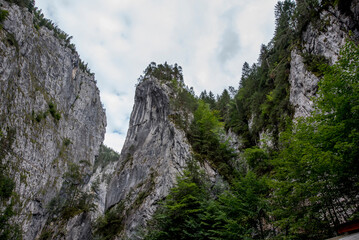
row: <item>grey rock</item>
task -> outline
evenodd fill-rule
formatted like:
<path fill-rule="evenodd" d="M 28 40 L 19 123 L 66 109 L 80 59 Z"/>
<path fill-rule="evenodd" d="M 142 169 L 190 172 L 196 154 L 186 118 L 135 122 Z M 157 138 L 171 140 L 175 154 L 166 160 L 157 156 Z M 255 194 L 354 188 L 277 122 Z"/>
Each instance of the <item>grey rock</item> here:
<path fill-rule="evenodd" d="M 308 117 L 313 110 L 313 97 L 315 96 L 318 86 L 319 79 L 312 73 L 307 70 L 304 63 L 303 58 L 295 49 L 291 53 L 291 66 L 289 80 L 291 85 L 290 92 L 290 101 L 294 108 L 295 109 L 294 118 L 303 117 Z"/>
<path fill-rule="evenodd" d="M 92 221 L 96 221 L 96 219 L 104 214 L 105 210 L 106 195 L 107 193 L 109 184 L 116 169 L 116 166 L 117 162 L 114 162 L 109 164 L 102 169 L 101 167 L 98 167 L 95 171 L 91 176 L 90 180 L 86 187 L 86 191 L 88 192 L 92 191 L 91 187 L 98 184 L 98 188 L 96 193 L 96 197 L 97 197 L 94 202 L 96 206 L 96 210 L 93 212 L 91 212 L 91 217 Z"/>
<path fill-rule="evenodd" d="M 66 229 L 67 231 L 66 236 L 66 240 L 70 240 L 77 239 L 82 240 L 92 239 L 91 219 L 90 215 L 86 213 L 83 213 L 76 216 L 68 221 Z"/>
<path fill-rule="evenodd" d="M 124 203 L 127 209 L 126 219 L 124 225 L 124 230 L 120 236 L 125 236 L 135 238 L 138 231 L 145 225 L 147 220 L 152 216 L 157 207 L 157 203 L 165 197 L 176 181 L 176 176 L 181 173 L 188 160 L 191 159 L 191 149 L 184 132 L 176 127 L 171 121 L 169 117 L 171 113 L 170 100 L 170 96 L 174 94 L 171 88 L 164 83 L 154 78 L 146 80 L 137 86 L 135 97 L 135 104 L 131 115 L 129 128 L 126 139 L 116 170 L 109 186 L 106 198 L 105 209 L 109 209 L 119 203 Z"/>
<path fill-rule="evenodd" d="M 106 122 L 105 113 L 101 103 L 99 93 L 94 76 L 84 72 L 77 67 L 80 60 L 78 54 L 67 47 L 63 41 L 56 38 L 53 32 L 44 27 L 37 30 L 33 24 L 33 16 L 26 8 L 22 9 L 16 5 L 0 0 L 1 8 L 9 11 L 9 16 L 3 23 L 3 28 L 0 33 L 0 129 L 5 136 L 10 134 L 9 128 L 15 130 L 13 138 L 12 150 L 1 160 L 9 167 L 9 171 L 16 181 L 16 192 L 19 197 L 16 207 L 17 215 L 13 222 L 21 225 L 24 239 L 34 239 L 39 236 L 48 219 L 47 206 L 50 200 L 57 195 L 64 182 L 64 175 L 70 162 L 81 165 L 80 161 L 85 160 L 92 164 L 104 137 Z M 73 237 L 66 237 L 73 239 L 81 235 L 69 226 L 66 231 Z M 89 174 L 93 172 L 91 168 L 82 166 L 84 173 Z M 76 220 L 74 226 L 77 230 L 81 224 Z M 50 112 L 50 104 L 53 104 L 53 113 Z"/>
<path fill-rule="evenodd" d="M 297 49 L 293 49 L 291 53 L 291 67 L 289 81 L 291 85 L 290 92 L 290 101 L 294 107 L 294 118 L 301 117 L 307 117 L 313 110 L 313 99 L 316 95 L 320 79 L 311 72 L 306 69 L 302 55 L 305 54 L 310 54 L 323 56 L 329 60 L 329 64 L 334 64 L 338 59 L 340 50 L 344 45 L 349 35 L 349 31 L 353 31 L 353 36 L 357 38 L 359 37 L 358 30 L 359 1 L 357 0 L 352 1 L 351 14 L 343 13 L 337 9 L 330 8 L 326 11 L 323 11 L 320 16 L 321 25 L 320 28 L 312 23 L 308 26 L 306 30 L 302 35 L 302 41 L 301 50 Z"/>

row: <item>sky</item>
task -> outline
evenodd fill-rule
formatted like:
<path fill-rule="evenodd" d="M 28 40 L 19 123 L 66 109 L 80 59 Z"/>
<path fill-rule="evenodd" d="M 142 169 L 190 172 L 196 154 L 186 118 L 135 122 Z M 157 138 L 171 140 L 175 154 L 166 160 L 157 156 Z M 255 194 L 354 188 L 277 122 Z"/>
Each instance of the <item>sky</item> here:
<path fill-rule="evenodd" d="M 50 19 L 61 29 L 74 38 L 72 40 L 81 58 L 95 74 L 100 93 L 101 100 L 106 110 L 107 126 L 104 144 L 120 152 L 126 137 L 130 116 L 134 102 L 135 85 L 139 77 L 150 62 L 176 64 L 182 66 L 185 84 L 194 88 L 197 95 L 203 90 L 212 91 L 215 95 L 221 94 L 224 89 L 230 86 L 237 88 L 240 80 L 242 65 L 247 61 L 250 65 L 257 62 L 261 44 L 267 44 L 273 36 L 275 23 L 274 16 L 274 7 L 278 0 L 124 0 L 36 0 L 36 6 L 42 10 L 46 18 Z"/>

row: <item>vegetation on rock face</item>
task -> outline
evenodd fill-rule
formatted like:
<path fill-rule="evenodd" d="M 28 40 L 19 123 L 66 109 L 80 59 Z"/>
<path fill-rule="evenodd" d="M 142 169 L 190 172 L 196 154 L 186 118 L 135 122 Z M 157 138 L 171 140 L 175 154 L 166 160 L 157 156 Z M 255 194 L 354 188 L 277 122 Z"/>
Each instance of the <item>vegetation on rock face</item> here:
<path fill-rule="evenodd" d="M 139 79 L 138 78 L 139 83 L 146 80 L 146 79 L 150 77 L 154 77 L 160 80 L 170 81 L 175 79 L 181 81 L 183 81 L 182 68 L 176 64 L 174 66 L 170 65 L 166 62 L 163 64 L 158 64 L 158 66 L 155 62 L 151 62 L 144 72 L 144 75 L 141 75 Z"/>
<path fill-rule="evenodd" d="M 290 62 L 291 44 L 293 40 L 292 17 L 295 8 L 295 4 L 291 0 L 277 3 L 275 11 L 276 23 L 275 35 L 271 42 L 266 46 L 262 45 L 258 63 L 251 66 L 247 63 L 244 64 L 242 70 L 242 76 L 239 89 L 233 100 L 230 104 L 229 117 L 226 118 L 226 128 L 230 128 L 239 135 L 243 136 L 243 146 L 244 148 L 253 146 L 257 144 L 259 139 L 259 134 L 265 130 L 270 131 L 275 139 L 274 145 L 278 143 L 277 138 L 279 133 L 285 129 L 287 121 L 292 115 L 292 109 L 289 100 L 289 84 L 288 79 L 290 67 Z"/>
<path fill-rule="evenodd" d="M 87 213 L 93 211 L 96 207 L 93 202 L 96 196 L 95 197 L 97 189 L 93 189 L 89 192 L 83 190 L 82 188 L 85 182 L 86 177 L 82 169 L 85 166 L 80 166 L 79 164 L 69 163 L 68 167 L 68 171 L 64 175 L 65 181 L 59 194 L 51 200 L 47 207 L 51 215 L 53 220 L 59 218 L 63 220 L 68 220 L 73 217 L 81 213 Z"/>
<path fill-rule="evenodd" d="M 325 66 L 324 76 L 319 85 L 319 96 L 316 100 L 317 111 L 309 118 L 300 120 L 293 128 L 282 135 L 282 149 L 274 160 L 275 166 L 275 176 L 278 181 L 274 182 L 274 203 L 276 207 L 274 216 L 283 219 L 277 224 L 282 230 L 290 228 L 288 235 L 299 237 L 319 238 L 328 234 L 332 226 L 336 226 L 355 217 L 359 203 L 357 197 L 359 193 L 358 181 L 359 137 L 359 58 L 359 48 L 354 42 L 348 42 L 341 52 L 341 59 L 333 66 Z"/>
<path fill-rule="evenodd" d="M 35 0 L 4 0 L 10 3 L 13 3 L 19 5 L 20 7 L 24 7 L 28 8 L 28 9 L 31 13 L 34 8 L 35 4 Z"/>
<path fill-rule="evenodd" d="M 21 239 L 21 233 L 20 228 L 17 224 L 13 224 L 11 219 L 15 214 L 13 207 L 14 205 L 13 193 L 15 186 L 14 179 L 10 175 L 8 171 L 8 167 L 4 162 L 6 156 L 11 153 L 12 149 L 13 139 L 15 132 L 15 130 L 11 129 L 7 129 L 6 136 L 0 129 L 0 239 Z"/>
<path fill-rule="evenodd" d="M 116 236 L 118 234 L 123 230 L 124 226 L 124 220 L 126 216 L 125 208 L 123 203 L 121 202 L 112 208 L 106 211 L 104 215 L 99 217 L 95 222 L 94 227 L 94 231 L 95 239 L 110 240 L 114 239 Z"/>
<path fill-rule="evenodd" d="M 21 7 L 26 7 L 33 15 L 33 22 L 34 26 L 38 31 L 41 27 L 45 27 L 53 32 L 54 36 L 61 41 L 61 44 L 70 49 L 74 55 L 76 53 L 76 49 L 75 45 L 71 42 L 72 36 L 70 36 L 65 32 L 59 28 L 56 24 L 49 19 L 45 18 L 45 17 L 41 10 L 35 7 L 35 0 L 5 0 L 10 3 L 16 4 Z M 88 66 L 88 64 L 80 60 L 78 66 L 82 71 L 90 75 L 94 75 Z M 0 31 L 1 29 L 1 23 L 8 14 L 7 10 L 0 10 Z"/>
<path fill-rule="evenodd" d="M 101 167 L 102 169 L 112 162 L 118 161 L 120 156 L 119 153 L 116 152 L 110 148 L 104 145 L 101 145 L 100 148 L 98 156 L 96 156 L 94 166 L 94 172 L 97 168 Z"/>
<path fill-rule="evenodd" d="M 315 101 L 317 110 L 312 116 L 287 126 L 278 140 L 278 147 L 276 151 L 256 148 L 247 148 L 243 155 L 249 168 L 242 175 L 231 172 L 230 190 L 214 193 L 205 177 L 193 166 L 180 178 L 150 223 L 146 239 L 183 239 L 321 239 L 332 236 L 338 224 L 358 218 L 359 172 L 358 166 L 359 152 L 359 46 L 349 41 L 342 50 L 339 61 L 334 66 L 320 65 L 324 77 L 319 85 L 319 96 Z M 221 124 L 208 105 L 201 100 L 195 114 L 191 129 L 192 139 L 190 140 L 196 154 L 213 161 L 215 167 L 220 171 L 217 161 L 225 163 L 226 155 L 218 148 L 212 147 L 211 140 L 221 128 Z M 204 139 L 195 139 L 202 135 Z"/>
<path fill-rule="evenodd" d="M 9 14 L 7 10 L 0 9 L 0 31 L 2 28 L 2 22 L 7 18 L 8 14 Z"/>
<path fill-rule="evenodd" d="M 357 44 L 349 40 L 341 51 L 338 62 L 332 66 L 321 56 L 308 55 L 304 57 L 307 68 L 322 79 L 319 84 L 318 97 L 315 101 L 316 110 L 310 117 L 291 123 L 292 111 L 289 101 L 289 86 L 288 79 L 290 63 L 290 53 L 293 45 L 298 44 L 298 31 L 303 31 L 309 23 L 305 21 L 304 15 L 319 22 L 318 12 L 331 5 L 336 7 L 342 1 L 305 1 L 295 4 L 291 1 L 279 2 L 276 7 L 276 31 L 273 39 L 268 46 L 262 46 L 259 62 L 251 67 L 246 62 L 243 67 L 243 73 L 238 91 L 231 88 L 215 98 L 213 93 L 202 92 L 193 112 L 193 119 L 187 131 L 188 138 L 195 152 L 194 159 L 200 162 L 206 159 L 223 176 L 230 180 L 228 189 L 214 189 L 212 185 L 194 164 L 179 177 L 176 185 L 161 205 L 148 226 L 146 239 L 323 239 L 333 236 L 339 225 L 352 220 L 358 220 L 359 172 L 358 165 L 359 151 L 359 48 Z M 220 136 L 224 129 L 235 131 L 242 139 L 243 158 L 247 167 L 238 172 L 231 165 L 233 153 Z M 257 147 L 260 133 L 268 129 L 274 137 L 274 145 Z M 300 9 L 314 5 L 319 7 L 300 13 Z"/>
<path fill-rule="evenodd" d="M 148 226 L 146 239 L 322 239 L 332 236 L 336 228 L 343 222 L 358 219 L 359 174 L 359 46 L 349 41 L 342 50 L 339 60 L 334 66 L 328 66 L 325 57 L 308 54 L 303 56 L 307 69 L 322 79 L 319 85 L 318 97 L 315 101 L 316 111 L 309 117 L 290 124 L 293 112 L 289 102 L 289 87 L 290 54 L 293 46 L 297 46 L 301 35 L 309 24 L 320 25 L 320 11 L 336 5 L 340 11 L 346 12 L 351 1 L 312 0 L 290 1 L 286 0 L 277 4 L 275 9 L 276 25 L 274 37 L 270 43 L 262 46 L 258 62 L 252 65 L 244 64 L 238 90 L 230 87 L 219 96 L 203 91 L 197 99 L 192 90 L 184 86 L 181 66 L 151 63 L 139 79 L 139 84 L 153 77 L 173 88 L 174 94 L 171 104 L 173 113 L 169 118 L 185 132 L 194 152 L 193 159 L 161 205 Z M 61 191 L 47 206 L 51 221 L 67 221 L 76 215 L 93 211 L 96 188 L 91 192 L 86 192 L 82 189 L 86 178 L 79 164 L 69 163 Z M 6 136 L 0 135 L 0 239 L 16 239 L 21 237 L 17 226 L 12 226 L 10 219 L 14 215 L 12 199 L 15 184 L 2 161 L 11 147 L 11 130 Z M 102 239 L 112 239 L 123 230 L 126 213 L 124 203 L 119 203 L 97 219 L 94 225 L 94 236 Z M 7 0 L 29 9 L 34 15 L 34 25 L 37 30 L 44 26 L 53 31 L 55 36 L 75 53 L 75 46 L 70 43 L 71 37 L 63 32 L 34 7 L 31 0 Z M 246 167 L 240 170 L 233 167 L 233 162 L 237 160 L 237 156 L 224 137 L 226 131 L 232 130 L 241 137 L 242 158 Z M 228 185 L 213 185 L 197 165 L 208 162 L 227 181 Z M 102 145 L 94 167 L 103 167 L 119 158 L 119 154 Z M 48 103 L 48 110 L 33 117 L 38 123 L 49 114 L 57 121 L 61 118 L 54 103 Z M 273 146 L 258 147 L 260 135 L 267 130 L 273 137 Z M 51 238 L 51 230 L 45 228 L 39 239 Z M 142 202 L 149 192 L 141 191 L 135 203 Z M 8 11 L 0 10 L 0 24 L 7 17 Z M 78 68 L 90 73 L 87 65 L 80 60 Z M 66 147 L 72 143 L 69 139 L 64 139 L 62 144 Z M 132 156 L 128 155 L 127 161 L 132 161 Z"/>

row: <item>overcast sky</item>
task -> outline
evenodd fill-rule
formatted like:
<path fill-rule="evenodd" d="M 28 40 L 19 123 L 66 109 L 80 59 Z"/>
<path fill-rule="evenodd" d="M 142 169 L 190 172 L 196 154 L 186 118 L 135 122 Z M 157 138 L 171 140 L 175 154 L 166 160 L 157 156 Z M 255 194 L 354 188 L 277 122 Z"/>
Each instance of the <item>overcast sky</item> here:
<path fill-rule="evenodd" d="M 184 80 L 189 87 L 193 87 L 197 95 L 205 89 L 219 95 L 228 86 L 238 87 L 242 67 L 245 60 L 251 64 L 257 61 L 261 44 L 267 44 L 273 36 L 274 30 L 274 6 L 278 0 L 120 0 L 36 0 L 36 6 L 42 9 L 43 13 L 63 30 L 71 36 L 82 59 L 87 62 L 97 81 L 101 94 L 101 99 L 106 109 L 107 119 L 107 130 L 105 138 L 105 144 L 120 152 L 126 136 L 137 80 L 150 62 L 162 63 L 166 61 L 170 64 L 178 63 L 183 68 Z"/>

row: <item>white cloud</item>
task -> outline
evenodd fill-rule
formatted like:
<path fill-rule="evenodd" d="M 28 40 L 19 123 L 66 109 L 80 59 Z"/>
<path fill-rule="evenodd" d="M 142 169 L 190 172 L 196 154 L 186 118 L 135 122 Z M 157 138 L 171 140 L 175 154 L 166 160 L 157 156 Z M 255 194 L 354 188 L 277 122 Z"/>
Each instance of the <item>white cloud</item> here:
<path fill-rule="evenodd" d="M 95 74 L 101 93 L 101 98 L 106 108 L 108 124 L 105 143 L 119 152 L 125 139 L 137 80 L 147 65 L 153 61 L 160 63 L 166 61 L 171 64 L 177 63 L 183 67 L 184 76 L 186 84 L 193 87 L 197 93 L 205 89 L 212 91 L 216 94 L 220 94 L 229 85 L 237 87 L 240 79 L 242 65 L 247 60 L 250 64 L 257 61 L 261 43 L 267 43 L 271 39 L 274 29 L 274 6 L 277 0 L 254 0 L 250 1 L 240 0 L 134 0 L 78 0 L 74 1 L 64 0 L 36 0 L 36 5 L 62 29 L 70 35 L 74 36 L 73 40 L 81 57 L 89 66 Z"/>

